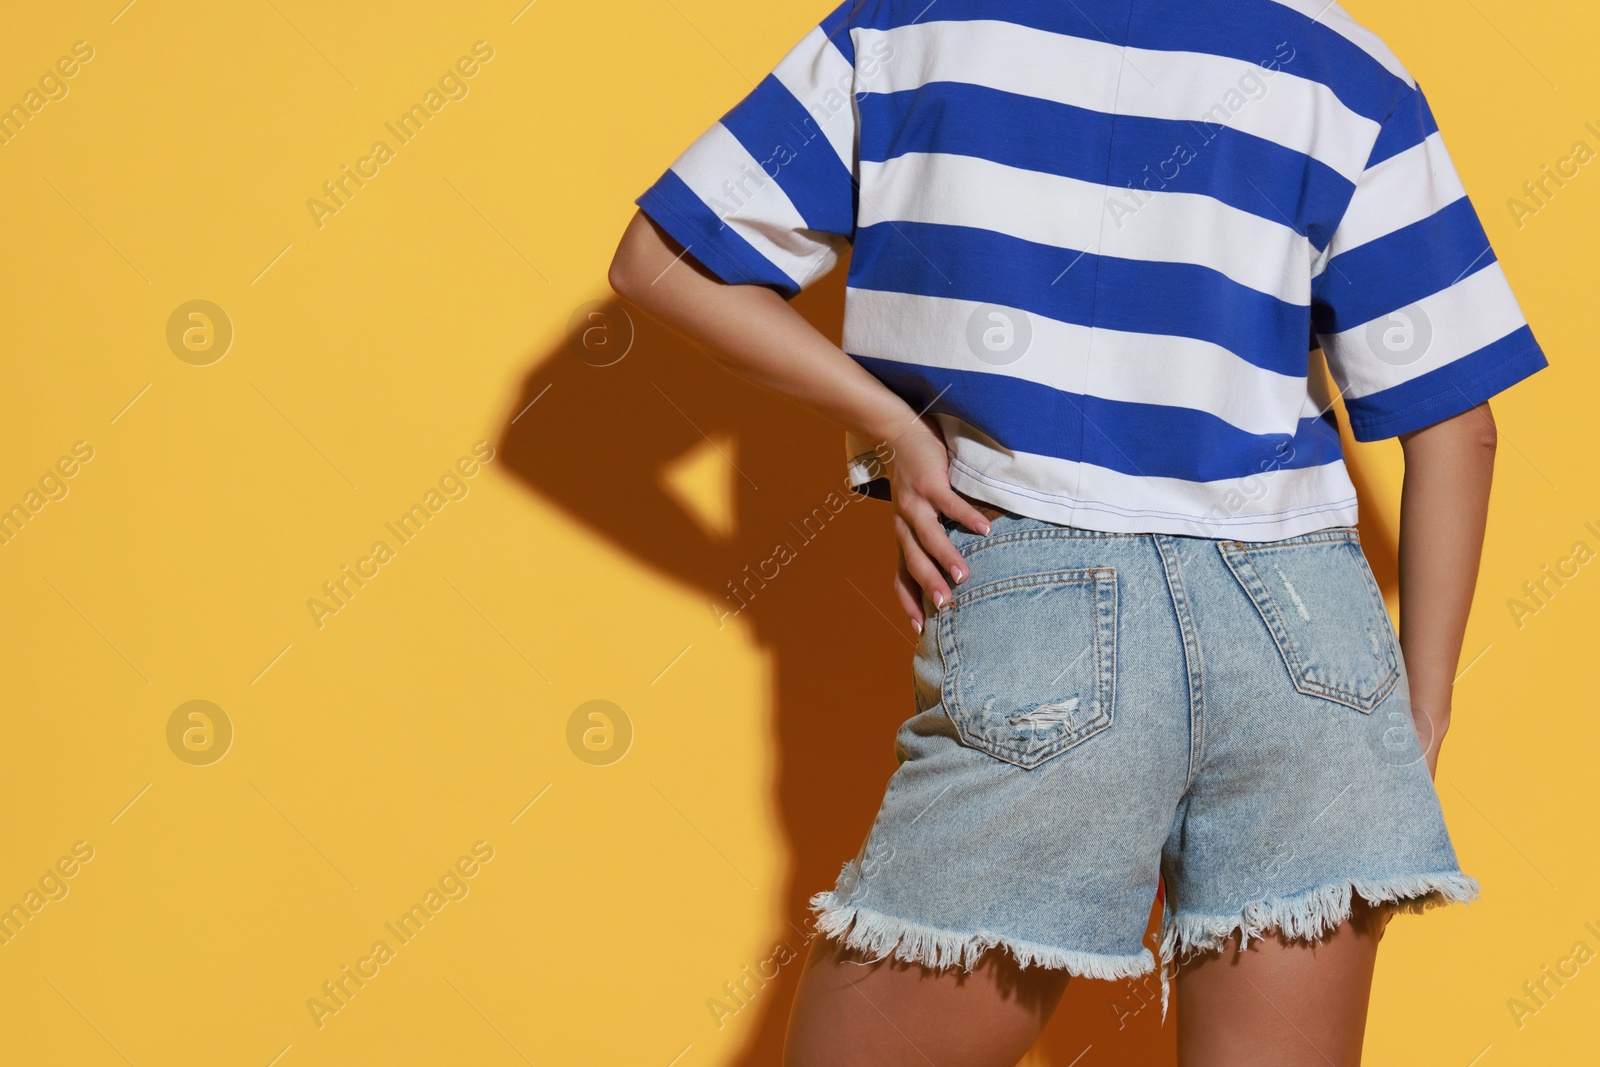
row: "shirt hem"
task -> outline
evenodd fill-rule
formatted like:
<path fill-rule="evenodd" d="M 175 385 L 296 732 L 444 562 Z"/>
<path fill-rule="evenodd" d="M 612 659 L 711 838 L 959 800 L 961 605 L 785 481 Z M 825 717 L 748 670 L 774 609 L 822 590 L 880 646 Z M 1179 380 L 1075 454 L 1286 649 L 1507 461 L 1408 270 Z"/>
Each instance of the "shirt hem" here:
<path fill-rule="evenodd" d="M 669 193 L 657 186 L 651 186 L 633 202 L 684 247 L 685 253 L 693 257 L 726 284 L 756 284 L 773 288 L 787 299 L 799 294 L 800 287 L 786 277 L 782 283 L 765 276 L 755 265 L 745 263 L 739 255 L 723 246 L 718 237 L 719 231 L 709 230 L 693 217 L 677 208 Z"/>
<path fill-rule="evenodd" d="M 1424 428 L 1469 410 L 1549 365 L 1540 345 L 1535 344 L 1522 349 L 1471 379 L 1455 383 L 1425 400 L 1411 405 L 1401 412 L 1365 419 L 1350 410 L 1353 405 L 1359 410 L 1360 398 L 1347 398 L 1346 405 L 1352 436 L 1361 443 L 1383 440 Z"/>
<path fill-rule="evenodd" d="M 1357 519 L 1356 499 L 1314 504 L 1281 516 L 1241 515 L 1225 521 L 1175 513 L 1135 513 L 1095 500 L 1045 493 L 1037 488 L 1016 486 L 952 461 L 951 486 L 968 495 L 1015 513 L 1065 526 L 1119 533 L 1160 533 L 1222 540 L 1273 541 L 1334 527 L 1355 526 Z"/>

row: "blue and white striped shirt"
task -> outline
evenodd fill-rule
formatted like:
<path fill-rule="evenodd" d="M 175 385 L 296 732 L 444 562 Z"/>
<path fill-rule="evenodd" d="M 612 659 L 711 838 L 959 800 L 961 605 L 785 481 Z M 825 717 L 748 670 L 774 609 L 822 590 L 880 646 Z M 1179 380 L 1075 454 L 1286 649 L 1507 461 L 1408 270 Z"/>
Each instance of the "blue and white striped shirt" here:
<path fill-rule="evenodd" d="M 635 202 L 724 282 L 770 285 L 789 298 L 829 271 L 851 247 L 842 348 L 945 432 L 955 488 L 1017 513 L 1090 529 L 1268 540 L 1356 521 L 1355 493 L 1344 464 L 1331 390 L 1342 396 L 1356 440 L 1390 438 L 1462 412 L 1547 365 L 1443 144 L 1421 88 L 1379 39 L 1325 0 L 846 0 L 791 50 L 770 75 L 697 140 Z M 855 489 L 883 496 L 886 485 L 866 443 L 847 435 L 848 472 Z"/>

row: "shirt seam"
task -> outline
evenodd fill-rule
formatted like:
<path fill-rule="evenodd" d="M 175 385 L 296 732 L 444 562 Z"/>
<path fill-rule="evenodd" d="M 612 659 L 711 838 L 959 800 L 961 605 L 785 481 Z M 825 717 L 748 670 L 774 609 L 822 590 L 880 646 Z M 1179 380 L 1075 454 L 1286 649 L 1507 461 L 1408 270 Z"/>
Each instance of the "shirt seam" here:
<path fill-rule="evenodd" d="M 1420 84 L 1413 82 L 1379 123 L 1378 128 L 1368 148 L 1363 167 L 1352 183 L 1351 195 L 1341 210 L 1338 218 L 1328 232 L 1328 242 L 1318 256 L 1327 255 L 1323 270 L 1312 277 L 1312 285 L 1326 273 L 1326 263 L 1330 263 L 1336 256 L 1331 251 L 1338 237 L 1339 231 L 1347 217 L 1359 191 L 1361 181 L 1371 169 L 1371 158 L 1389 123 L 1399 112 L 1401 107 L 1411 95 L 1421 93 Z M 1313 257 L 1312 264 L 1314 268 L 1317 257 Z"/>
<path fill-rule="evenodd" d="M 1094 252 L 1095 258 L 1088 323 L 1089 336 L 1084 357 L 1083 386 L 1079 394 L 1087 398 L 1092 369 L 1104 253 L 1104 237 L 1107 209 L 1111 194 L 1110 180 L 1113 161 L 1115 157 L 1116 129 L 1120 115 L 1121 88 L 1129 61 L 1127 56 L 1135 0 L 1130 0 L 1124 24 L 1117 83 L 1112 102 L 1109 128 L 1106 139 L 1106 163 L 1102 183 L 1102 200 Z M 1078 455 L 1084 454 L 1089 420 L 1082 403 L 1076 405 L 1080 424 Z M 1072 518 L 1076 518 L 1078 489 L 1081 485 L 1082 473 L 1080 468 L 1073 495 Z"/>

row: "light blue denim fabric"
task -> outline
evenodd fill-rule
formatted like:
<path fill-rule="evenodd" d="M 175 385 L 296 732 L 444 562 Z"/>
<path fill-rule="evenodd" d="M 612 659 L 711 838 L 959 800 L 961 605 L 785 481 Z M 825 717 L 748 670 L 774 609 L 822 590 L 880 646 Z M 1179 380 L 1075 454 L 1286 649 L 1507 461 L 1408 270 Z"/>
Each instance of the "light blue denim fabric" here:
<path fill-rule="evenodd" d="M 1157 965 L 1143 938 L 1159 875 L 1165 886 L 1161 955 L 1163 1014 L 1171 961 L 1217 947 L 1233 932 L 1247 940 L 1275 927 L 1291 938 L 1316 939 L 1349 917 L 1352 893 L 1408 911 L 1476 897 L 1479 886 L 1459 869 L 1413 722 L 1399 644 L 1354 528 L 1339 526 L 1271 543 L 1087 531 L 1005 513 L 985 536 L 943 523 L 972 570 L 944 611 L 932 610 L 913 660 L 915 712 L 894 735 L 897 766 L 866 841 L 830 890 L 811 897 L 819 931 L 878 957 L 970 969 L 984 952 L 1001 945 L 1021 962 L 1109 980 L 1142 975 Z"/>

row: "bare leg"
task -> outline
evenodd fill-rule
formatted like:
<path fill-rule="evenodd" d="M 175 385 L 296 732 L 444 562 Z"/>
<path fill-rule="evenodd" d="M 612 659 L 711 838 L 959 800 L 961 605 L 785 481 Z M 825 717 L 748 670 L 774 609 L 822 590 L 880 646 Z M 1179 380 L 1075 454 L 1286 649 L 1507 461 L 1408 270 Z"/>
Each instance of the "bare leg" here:
<path fill-rule="evenodd" d="M 1371 907 L 1356 896 L 1350 919 L 1318 943 L 1289 942 L 1271 933 L 1240 953 L 1236 938 L 1218 952 L 1207 954 L 1179 967 L 1177 979 L 1177 1035 L 1180 1065 L 1189 1067 L 1352 1067 L 1359 1064 L 1377 946 L 1390 910 Z"/>
<path fill-rule="evenodd" d="M 991 950 L 969 973 L 957 968 L 937 970 L 888 958 L 869 963 L 867 956 L 820 934 L 813 938 L 790 1017 L 783 1063 L 788 1067 L 1015 1067 L 1045 1026 L 1065 990 L 1068 972 L 1034 967 L 1021 969 L 1003 948 Z"/>

